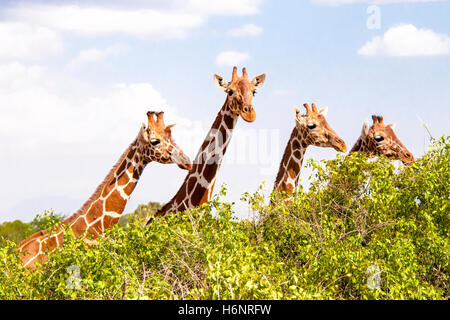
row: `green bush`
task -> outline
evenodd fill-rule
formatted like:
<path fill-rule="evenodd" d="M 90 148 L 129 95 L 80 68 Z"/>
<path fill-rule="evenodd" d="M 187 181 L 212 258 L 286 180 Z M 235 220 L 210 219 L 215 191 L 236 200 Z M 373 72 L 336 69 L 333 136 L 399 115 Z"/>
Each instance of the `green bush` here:
<path fill-rule="evenodd" d="M 36 215 L 36 216 L 30 223 L 30 225 L 34 231 L 35 232 L 45 229 L 49 229 L 55 226 L 60 222 L 65 219 L 65 215 L 60 213 L 56 213 L 52 208 L 51 210 L 47 210 L 45 211 L 41 214 Z"/>
<path fill-rule="evenodd" d="M 150 202 L 146 205 L 140 205 L 135 209 L 133 213 L 125 214 L 122 215 L 118 223 L 120 225 L 123 227 L 127 228 L 129 223 L 134 220 L 139 219 L 147 220 L 151 215 L 153 215 L 160 207 L 161 209 L 161 204 L 157 202 Z"/>
<path fill-rule="evenodd" d="M 436 141 L 427 153 L 411 166 L 396 168 L 393 162 L 385 159 L 369 160 L 358 154 L 325 162 L 308 162 L 314 170 L 309 190 L 302 190 L 284 201 L 274 194 L 274 205 L 267 205 L 261 190 L 243 196 L 253 209 L 255 217 L 249 220 L 234 218 L 233 205 L 219 201 L 225 189 L 210 202 L 197 209 L 181 214 L 172 214 L 163 219 L 157 218 L 146 228 L 144 218 L 138 215 L 128 221 L 126 228 L 118 224 L 93 244 L 88 245 L 68 233 L 64 248 L 52 252 L 48 261 L 32 274 L 23 269 L 16 254 L 16 243 L 7 240 L 0 249 L 0 298 L 5 299 L 449 299 L 449 252 L 450 138 L 444 137 Z"/>

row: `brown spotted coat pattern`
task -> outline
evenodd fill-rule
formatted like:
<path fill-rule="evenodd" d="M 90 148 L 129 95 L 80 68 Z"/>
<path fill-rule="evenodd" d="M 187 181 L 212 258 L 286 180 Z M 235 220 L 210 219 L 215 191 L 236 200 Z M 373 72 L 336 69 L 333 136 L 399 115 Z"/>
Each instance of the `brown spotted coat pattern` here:
<path fill-rule="evenodd" d="M 227 93 L 227 97 L 203 143 L 194 161 L 192 169 L 188 174 L 180 188 L 174 197 L 157 212 L 155 216 L 164 216 L 171 212 L 179 212 L 199 206 L 211 199 L 216 177 L 232 136 L 233 130 L 240 115 L 246 122 L 253 122 L 257 116 L 252 104 L 252 99 L 257 89 L 261 88 L 265 80 L 265 74 L 259 75 L 249 82 L 247 71 L 243 68 L 241 77 L 237 75 L 237 68 L 234 66 L 231 82 L 227 82 L 220 76 L 214 74 L 214 81 L 218 87 Z M 148 224 L 153 220 L 150 218 L 147 223 Z"/>
<path fill-rule="evenodd" d="M 312 111 L 308 104 L 303 104 L 306 110 L 306 114 L 301 114 L 299 109 L 295 108 L 295 112 L 296 124 L 292 132 L 284 152 L 274 186 L 274 191 L 285 192 L 285 195 L 291 195 L 297 188 L 304 155 L 308 146 L 330 147 L 341 152 L 346 152 L 346 147 L 345 142 L 340 138 L 330 126 L 325 118 L 327 110 L 326 107 L 318 111 L 315 104 L 312 104 Z"/>

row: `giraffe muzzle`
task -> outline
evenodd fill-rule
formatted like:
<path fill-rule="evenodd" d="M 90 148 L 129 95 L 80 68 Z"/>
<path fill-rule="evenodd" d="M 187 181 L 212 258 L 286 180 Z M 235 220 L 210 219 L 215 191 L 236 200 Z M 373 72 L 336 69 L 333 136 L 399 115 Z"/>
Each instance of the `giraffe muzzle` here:
<path fill-rule="evenodd" d="M 400 160 L 404 163 L 402 164 L 408 165 L 412 164 L 414 161 L 415 160 L 413 156 L 410 152 L 404 152 L 402 155 L 402 159 Z"/>
<path fill-rule="evenodd" d="M 190 171 L 192 168 L 192 163 L 189 157 L 181 153 L 175 153 L 177 154 L 173 154 L 172 157 L 173 162 L 177 164 L 179 168 L 184 169 Z"/>
<path fill-rule="evenodd" d="M 347 149 L 346 145 L 344 141 L 340 139 L 337 139 L 334 146 L 335 150 L 339 152 L 344 152 L 344 154 L 347 150 Z"/>
<path fill-rule="evenodd" d="M 247 122 L 252 122 L 254 121 L 256 117 L 256 113 L 254 109 L 251 105 L 244 105 L 241 112 L 241 117 Z"/>

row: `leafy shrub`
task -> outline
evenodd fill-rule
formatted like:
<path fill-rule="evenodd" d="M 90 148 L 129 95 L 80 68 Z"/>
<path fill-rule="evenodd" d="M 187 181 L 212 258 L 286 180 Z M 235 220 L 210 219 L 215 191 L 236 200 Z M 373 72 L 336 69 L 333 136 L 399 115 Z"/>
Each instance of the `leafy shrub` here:
<path fill-rule="evenodd" d="M 396 168 L 394 163 L 383 158 L 369 160 L 358 154 L 325 162 L 309 161 L 314 171 L 308 191 L 302 190 L 286 201 L 274 194 L 274 203 L 270 206 L 260 191 L 242 196 L 254 210 L 255 218 L 250 220 L 234 218 L 233 205 L 219 201 L 225 190 L 207 204 L 182 214 L 172 214 L 163 219 L 157 218 L 148 227 L 144 227 L 145 219 L 135 214 L 125 228 L 118 224 L 93 244 L 88 245 L 68 233 L 64 248 L 52 252 L 49 260 L 32 274 L 23 269 L 15 252 L 17 244 L 7 240 L 0 250 L 0 298 L 7 299 L 449 299 L 449 252 L 450 138 L 444 137 L 433 143 L 432 148 L 411 166 Z"/>
<path fill-rule="evenodd" d="M 31 226 L 33 230 L 38 231 L 45 229 L 49 229 L 55 226 L 60 222 L 65 219 L 65 215 L 60 213 L 56 213 L 53 209 L 49 210 L 45 210 L 42 214 L 35 215 L 37 216 L 30 222 L 30 226 Z"/>

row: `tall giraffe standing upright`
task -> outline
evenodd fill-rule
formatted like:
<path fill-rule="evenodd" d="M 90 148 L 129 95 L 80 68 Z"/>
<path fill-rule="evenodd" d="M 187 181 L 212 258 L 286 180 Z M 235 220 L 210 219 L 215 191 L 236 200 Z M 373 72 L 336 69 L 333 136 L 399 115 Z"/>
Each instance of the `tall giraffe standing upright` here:
<path fill-rule="evenodd" d="M 103 181 L 91 196 L 76 213 L 66 219 L 52 232 L 45 230 L 39 231 L 20 243 L 18 249 L 24 266 L 34 268 L 36 262 L 45 262 L 48 252 L 55 248 L 63 246 L 63 235 L 66 227 L 70 228 L 76 237 L 86 235 L 93 239 L 97 238 L 106 230 L 118 222 L 127 202 L 137 183 L 146 165 L 150 162 L 154 161 L 164 164 L 176 163 L 182 169 L 190 170 L 192 166 L 190 160 L 175 143 L 172 137 L 171 129 L 173 125 L 168 126 L 164 125 L 163 112 L 147 112 L 148 124 L 147 129 L 143 123 L 137 137 L 125 151 Z"/>
<path fill-rule="evenodd" d="M 369 127 L 368 121 L 364 122 L 361 134 L 352 148 L 349 153 L 358 152 L 366 154 L 370 156 L 376 156 L 383 155 L 390 159 L 396 160 L 400 160 L 405 164 L 409 164 L 414 161 L 414 157 L 396 136 L 393 130 L 396 124 L 384 124 L 382 116 L 372 115 L 373 124 Z"/>
<path fill-rule="evenodd" d="M 330 126 L 326 120 L 327 108 L 323 108 L 318 110 L 315 104 L 311 105 L 312 109 L 305 103 L 306 114 L 301 114 L 300 110 L 295 107 L 295 117 L 296 123 L 284 152 L 274 186 L 274 191 L 284 192 L 288 195 L 292 194 L 297 187 L 300 175 L 302 164 L 307 147 L 311 145 L 322 147 L 331 147 L 338 151 L 342 152 L 346 152 L 346 144 L 335 132 Z"/>
<path fill-rule="evenodd" d="M 156 216 L 164 216 L 170 212 L 178 212 L 196 207 L 210 200 L 212 195 L 217 173 L 219 169 L 228 145 L 231 139 L 233 130 L 240 115 L 246 122 L 253 122 L 256 117 L 256 113 L 252 105 L 252 99 L 258 89 L 263 86 L 265 79 L 265 73 L 258 76 L 249 81 L 247 72 L 245 68 L 242 69 L 242 77 L 238 76 L 236 66 L 233 69 L 231 82 L 227 82 L 220 76 L 215 74 L 214 79 L 215 83 L 219 88 L 227 93 L 226 101 L 220 110 L 197 155 L 194 161 L 193 167 L 188 174 L 176 195 L 166 204 L 162 208 L 156 212 Z M 149 224 L 152 219 L 151 217 L 146 224 Z"/>

